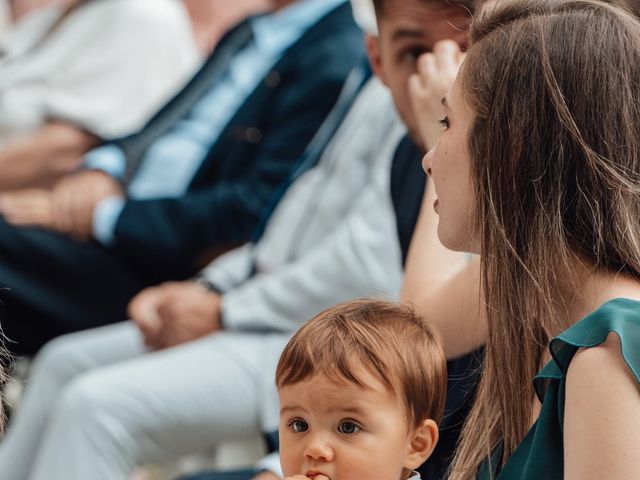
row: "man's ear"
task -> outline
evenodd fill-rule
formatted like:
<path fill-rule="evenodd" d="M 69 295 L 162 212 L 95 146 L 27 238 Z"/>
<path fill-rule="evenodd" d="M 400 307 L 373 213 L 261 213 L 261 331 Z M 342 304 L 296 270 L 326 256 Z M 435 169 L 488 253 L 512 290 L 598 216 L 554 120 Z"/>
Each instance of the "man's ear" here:
<path fill-rule="evenodd" d="M 408 446 L 404 467 L 408 469 L 414 470 L 424 463 L 429 457 L 433 451 L 437 443 L 439 437 L 439 433 L 437 425 L 432 419 L 426 419 L 415 427 Z"/>
<path fill-rule="evenodd" d="M 380 42 L 379 37 L 369 34 L 365 34 L 365 42 L 368 56 L 370 64 L 374 74 L 379 78 L 382 83 L 386 85 L 385 79 L 382 70 L 382 64 L 380 52 Z"/>

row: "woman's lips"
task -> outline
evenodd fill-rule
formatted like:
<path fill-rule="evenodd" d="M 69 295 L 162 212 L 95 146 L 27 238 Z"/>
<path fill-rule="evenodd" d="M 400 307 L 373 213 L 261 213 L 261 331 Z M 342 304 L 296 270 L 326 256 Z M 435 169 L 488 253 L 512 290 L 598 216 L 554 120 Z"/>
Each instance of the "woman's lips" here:
<path fill-rule="evenodd" d="M 433 207 L 436 213 L 438 212 L 439 201 L 437 198 L 434 202 Z"/>

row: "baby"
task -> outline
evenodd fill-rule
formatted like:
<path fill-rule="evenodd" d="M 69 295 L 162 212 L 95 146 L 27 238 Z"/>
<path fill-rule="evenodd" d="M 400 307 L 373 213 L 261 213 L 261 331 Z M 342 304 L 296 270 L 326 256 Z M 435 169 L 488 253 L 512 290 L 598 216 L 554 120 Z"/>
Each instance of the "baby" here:
<path fill-rule="evenodd" d="M 280 401 L 280 448 L 282 469 L 287 480 L 420 480 L 420 475 L 414 470 L 430 456 L 438 439 L 437 423 L 442 417 L 446 391 L 446 362 L 438 336 L 432 327 L 408 307 L 384 301 L 359 300 L 342 304 L 325 311 L 306 323 L 288 343 L 279 361 L 276 378 Z"/>

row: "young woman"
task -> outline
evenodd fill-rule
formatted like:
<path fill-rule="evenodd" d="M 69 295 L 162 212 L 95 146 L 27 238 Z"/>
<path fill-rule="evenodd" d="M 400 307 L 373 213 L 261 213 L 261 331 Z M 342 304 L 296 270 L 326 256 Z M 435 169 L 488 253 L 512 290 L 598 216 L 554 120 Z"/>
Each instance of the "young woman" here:
<path fill-rule="evenodd" d="M 474 407 L 464 428 L 450 479 L 640 479 L 640 387 L 640 23 L 622 10 L 593 0 L 502 0 L 481 14 L 472 27 L 472 45 L 458 78 L 444 101 L 446 116 L 441 122 L 446 129 L 423 163 L 433 182 L 414 243 L 405 296 L 441 325 L 450 358 L 486 343 L 485 361 Z M 434 273 L 419 274 L 419 268 L 430 260 L 419 242 L 429 231 L 429 212 L 438 213 L 437 234 L 443 245 L 451 250 L 477 253 L 478 257 L 438 287 Z"/>

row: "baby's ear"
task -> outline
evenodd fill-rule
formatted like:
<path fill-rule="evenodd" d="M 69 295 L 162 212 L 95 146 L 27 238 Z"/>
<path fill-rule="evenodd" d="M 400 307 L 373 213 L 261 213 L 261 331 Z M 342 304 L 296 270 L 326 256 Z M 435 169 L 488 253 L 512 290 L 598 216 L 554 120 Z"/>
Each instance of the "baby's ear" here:
<path fill-rule="evenodd" d="M 413 470 L 417 468 L 429 458 L 437 443 L 439 436 L 438 426 L 432 419 L 426 419 L 413 429 L 413 432 L 410 437 L 404 467 Z"/>

